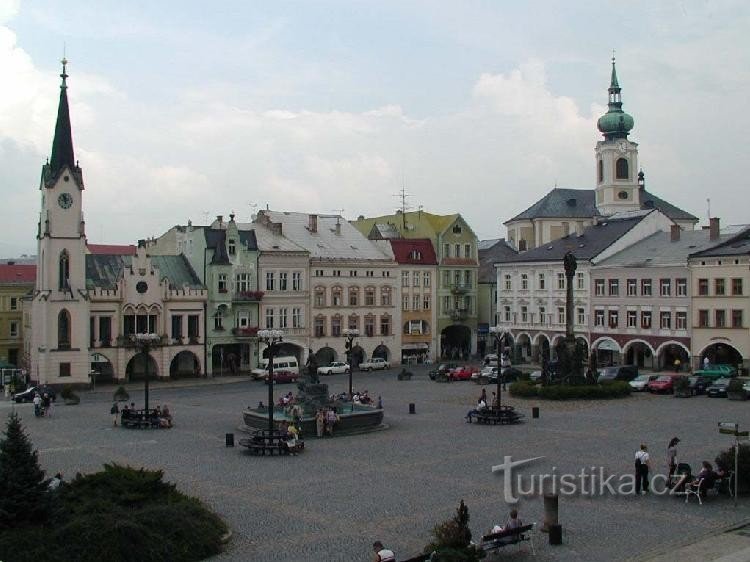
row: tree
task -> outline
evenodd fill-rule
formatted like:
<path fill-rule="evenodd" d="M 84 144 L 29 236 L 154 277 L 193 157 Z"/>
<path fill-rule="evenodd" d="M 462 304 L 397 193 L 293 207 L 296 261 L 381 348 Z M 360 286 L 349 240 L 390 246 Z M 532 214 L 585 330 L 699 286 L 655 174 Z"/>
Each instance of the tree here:
<path fill-rule="evenodd" d="M 14 412 L 9 415 L 4 438 L 0 443 L 0 530 L 31 523 L 35 524 L 44 521 L 48 512 L 49 501 L 48 484 L 44 471 L 39 466 L 37 451 L 32 450 L 32 445 L 24 431 L 19 416 Z"/>
<path fill-rule="evenodd" d="M 424 549 L 425 553 L 434 553 L 432 560 L 440 562 L 474 562 L 484 557 L 485 553 L 479 548 L 471 544 L 472 535 L 469 526 L 469 512 L 462 499 L 455 515 L 452 519 L 435 526 L 432 532 L 434 539 Z"/>

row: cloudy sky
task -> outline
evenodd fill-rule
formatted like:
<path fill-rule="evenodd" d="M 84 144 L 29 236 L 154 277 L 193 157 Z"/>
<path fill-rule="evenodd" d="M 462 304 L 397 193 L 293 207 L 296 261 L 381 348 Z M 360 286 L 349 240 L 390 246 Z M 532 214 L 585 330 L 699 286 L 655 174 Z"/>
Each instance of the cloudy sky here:
<path fill-rule="evenodd" d="M 85 212 L 90 242 L 131 243 L 192 219 L 194 223 L 234 211 L 244 222 L 256 207 L 327 213 L 341 208 L 346 217 L 391 213 L 399 204 L 395 194 L 404 186 L 411 206 L 437 213 L 462 212 L 482 239 L 505 234 L 500 223 L 529 206 L 553 187 L 594 188 L 595 121 L 605 110 L 612 49 L 616 49 L 625 110 L 636 118 L 631 139 L 639 143 L 648 189 L 705 220 L 709 196 L 712 214 L 729 223 L 750 222 L 746 191 L 748 116 L 750 3 L 739 1 L 435 1 L 192 1 L 36 1 L 0 0 L 0 184 L 4 205 L 0 257 L 35 252 L 39 171 L 50 151 L 59 89 L 60 60 L 65 45 L 69 66 L 69 90 L 76 155 L 86 175 Z"/>

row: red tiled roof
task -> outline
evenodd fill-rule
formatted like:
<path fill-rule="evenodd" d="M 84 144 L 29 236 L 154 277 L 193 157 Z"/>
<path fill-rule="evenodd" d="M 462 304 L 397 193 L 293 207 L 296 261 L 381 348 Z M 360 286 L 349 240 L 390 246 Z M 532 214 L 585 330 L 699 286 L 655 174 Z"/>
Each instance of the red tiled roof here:
<path fill-rule="evenodd" d="M 100 255 L 136 255 L 136 245 L 117 245 L 95 244 L 87 244 L 87 247 L 91 254 Z"/>
<path fill-rule="evenodd" d="M 435 252 L 430 239 L 389 239 L 394 255 L 396 262 L 400 264 L 434 265 L 438 264 Z M 421 255 L 421 259 L 414 259 L 411 257 L 412 251 L 418 251 Z"/>
<path fill-rule="evenodd" d="M 0 264 L 0 283 L 34 283 L 36 275 L 36 265 L 32 264 L 14 265 Z"/>

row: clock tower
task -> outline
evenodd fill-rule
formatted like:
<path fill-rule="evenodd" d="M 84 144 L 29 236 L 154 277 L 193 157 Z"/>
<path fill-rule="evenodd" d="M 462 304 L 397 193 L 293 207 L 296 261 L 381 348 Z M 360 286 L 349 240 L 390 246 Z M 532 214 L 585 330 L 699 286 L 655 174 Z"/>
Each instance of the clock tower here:
<path fill-rule="evenodd" d="M 83 183 L 82 171 L 75 160 L 67 95 L 67 60 L 63 59 L 59 103 L 51 156 L 42 169 L 39 189 L 41 197 L 37 236 L 38 243 L 36 284 L 32 305 L 32 343 L 29 351 L 31 362 L 31 378 L 41 383 L 54 384 L 84 383 L 88 381 L 89 365 L 89 320 L 90 314 L 85 271 L 86 241 L 82 207 Z"/>
<path fill-rule="evenodd" d="M 596 169 L 596 207 L 601 215 L 610 215 L 618 212 L 640 210 L 641 204 L 637 180 L 638 160 L 638 144 L 628 139 L 628 135 L 634 125 L 633 117 L 622 110 L 621 89 L 618 82 L 615 65 L 615 60 L 613 56 L 612 63 L 611 82 L 608 91 L 609 95 L 608 112 L 599 119 L 597 125 L 605 140 L 597 142 L 595 151 Z"/>

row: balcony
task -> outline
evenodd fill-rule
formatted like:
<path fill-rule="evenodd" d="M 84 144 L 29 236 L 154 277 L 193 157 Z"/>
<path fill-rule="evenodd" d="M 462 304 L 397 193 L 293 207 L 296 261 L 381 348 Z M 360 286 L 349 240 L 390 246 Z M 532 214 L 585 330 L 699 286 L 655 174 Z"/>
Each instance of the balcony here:
<path fill-rule="evenodd" d="M 472 288 L 471 284 L 455 283 L 450 286 L 451 293 L 456 294 L 464 294 L 470 292 Z"/>
<path fill-rule="evenodd" d="M 465 320 L 468 316 L 469 311 L 465 308 L 455 308 L 450 311 L 450 316 L 452 320 L 457 321 L 461 321 Z"/>
<path fill-rule="evenodd" d="M 257 338 L 257 334 L 259 329 L 258 327 L 236 327 L 231 329 L 233 336 L 240 338 Z"/>
<path fill-rule="evenodd" d="M 232 302 L 260 302 L 264 295 L 264 291 L 242 291 L 236 292 L 232 295 Z"/>

